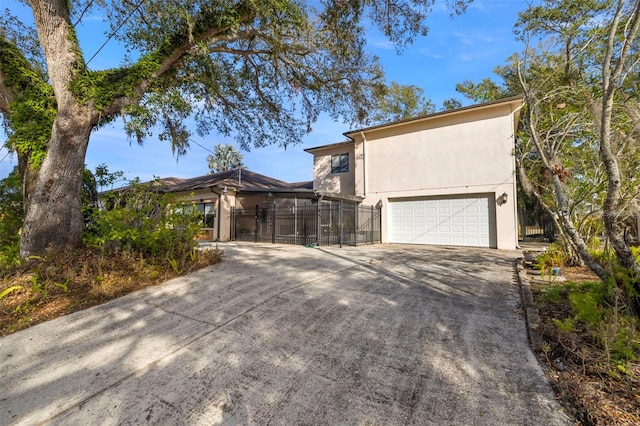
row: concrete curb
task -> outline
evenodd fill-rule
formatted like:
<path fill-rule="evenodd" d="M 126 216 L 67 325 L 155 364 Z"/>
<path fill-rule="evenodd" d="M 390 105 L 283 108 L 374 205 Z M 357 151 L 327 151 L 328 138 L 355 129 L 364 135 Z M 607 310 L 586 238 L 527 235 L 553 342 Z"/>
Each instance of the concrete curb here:
<path fill-rule="evenodd" d="M 540 323 L 539 312 L 534 302 L 529 281 L 523 263 L 523 258 L 518 258 L 516 261 L 516 270 L 520 287 L 523 306 L 526 322 L 530 345 L 533 351 L 537 353 L 541 352 L 543 340 L 538 331 Z"/>

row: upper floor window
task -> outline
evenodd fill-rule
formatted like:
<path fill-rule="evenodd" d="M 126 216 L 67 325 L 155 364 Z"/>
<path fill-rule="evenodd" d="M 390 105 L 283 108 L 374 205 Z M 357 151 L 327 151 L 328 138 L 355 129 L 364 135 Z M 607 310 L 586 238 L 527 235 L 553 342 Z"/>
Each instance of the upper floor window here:
<path fill-rule="evenodd" d="M 331 173 L 343 173 L 349 171 L 349 153 L 344 153 L 342 154 L 335 154 L 331 156 Z"/>

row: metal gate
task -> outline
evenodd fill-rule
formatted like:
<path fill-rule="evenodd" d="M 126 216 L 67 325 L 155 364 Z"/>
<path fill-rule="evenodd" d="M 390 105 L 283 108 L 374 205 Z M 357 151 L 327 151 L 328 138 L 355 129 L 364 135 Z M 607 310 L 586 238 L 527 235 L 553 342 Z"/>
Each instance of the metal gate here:
<path fill-rule="evenodd" d="M 285 244 L 314 245 L 326 246 L 331 245 L 352 245 L 380 243 L 381 209 L 373 206 L 360 206 L 353 202 L 339 201 L 318 203 L 314 205 L 295 208 L 287 207 L 278 209 L 277 204 L 266 204 L 257 206 L 253 209 L 232 209 L 231 216 L 231 239 L 238 241 L 268 242 Z"/>
<path fill-rule="evenodd" d="M 553 242 L 555 239 L 555 227 L 552 218 L 545 212 L 540 209 L 528 208 L 524 207 L 519 209 L 518 213 L 519 225 L 518 229 L 519 233 L 519 240 L 529 242 L 535 241 L 540 242 Z"/>

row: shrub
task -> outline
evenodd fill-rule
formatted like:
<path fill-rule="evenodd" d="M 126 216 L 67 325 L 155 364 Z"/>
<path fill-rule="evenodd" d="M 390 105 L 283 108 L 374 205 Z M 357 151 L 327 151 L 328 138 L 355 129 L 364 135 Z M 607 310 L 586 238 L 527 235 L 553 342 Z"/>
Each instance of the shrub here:
<path fill-rule="evenodd" d="M 23 210 L 22 184 L 16 167 L 6 178 L 0 181 L 0 271 L 11 267 L 17 262 L 19 255 L 19 248 L 20 232 L 24 215 Z"/>
<path fill-rule="evenodd" d="M 598 341 L 605 353 L 607 365 L 619 367 L 629 361 L 636 360 L 640 351 L 640 343 L 638 329 L 638 320 L 631 312 L 627 299 L 613 279 L 603 282 L 586 282 L 581 284 L 569 283 L 565 285 L 556 287 L 548 296 L 548 300 L 557 298 L 562 294 L 566 295 L 570 303 L 574 316 L 563 321 L 554 320 L 554 324 L 563 331 L 572 331 L 575 327 L 575 321 L 582 323 Z"/>
<path fill-rule="evenodd" d="M 550 268 L 559 267 L 565 266 L 567 260 L 567 256 L 562 246 L 556 243 L 551 243 L 546 251 L 536 257 L 536 266 L 541 272 L 544 276 L 548 270 L 551 275 Z"/>
<path fill-rule="evenodd" d="M 145 184 L 134 181 L 126 188 L 108 193 L 102 201 L 103 209 L 92 208 L 90 218 L 83 236 L 84 243 L 90 247 L 96 247 L 104 251 L 130 251 L 144 257 L 153 257 L 165 262 L 173 268 L 181 269 L 185 264 L 194 257 L 194 251 L 197 244 L 196 237 L 200 229 L 200 219 L 197 210 L 182 207 L 182 203 L 172 194 L 160 193 L 157 181 Z"/>

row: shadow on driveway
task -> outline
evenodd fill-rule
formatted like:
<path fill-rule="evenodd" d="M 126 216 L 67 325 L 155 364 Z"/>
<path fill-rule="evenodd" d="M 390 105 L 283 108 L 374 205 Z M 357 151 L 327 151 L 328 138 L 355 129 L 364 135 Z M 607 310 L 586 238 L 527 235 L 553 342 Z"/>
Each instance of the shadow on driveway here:
<path fill-rule="evenodd" d="M 537 424 L 568 424 L 528 345 L 513 268 L 516 253 L 492 250 L 381 245 L 343 249 L 233 243 L 219 245 L 226 252 L 221 263 L 201 271 L 23 331 L 0 339 L 0 424 L 139 424 L 339 424 Z"/>

